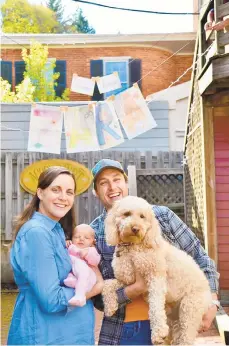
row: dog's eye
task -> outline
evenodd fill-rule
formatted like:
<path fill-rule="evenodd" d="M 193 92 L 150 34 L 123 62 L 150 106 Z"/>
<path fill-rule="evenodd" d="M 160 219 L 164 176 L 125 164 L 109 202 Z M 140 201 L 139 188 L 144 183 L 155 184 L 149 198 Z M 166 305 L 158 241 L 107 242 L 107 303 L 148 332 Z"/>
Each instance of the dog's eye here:
<path fill-rule="evenodd" d="M 123 214 L 125 217 L 128 217 L 132 214 L 129 212 L 130 211 L 126 212 Z"/>
<path fill-rule="evenodd" d="M 142 214 L 141 213 L 140 218 L 144 218 L 146 217 Z"/>

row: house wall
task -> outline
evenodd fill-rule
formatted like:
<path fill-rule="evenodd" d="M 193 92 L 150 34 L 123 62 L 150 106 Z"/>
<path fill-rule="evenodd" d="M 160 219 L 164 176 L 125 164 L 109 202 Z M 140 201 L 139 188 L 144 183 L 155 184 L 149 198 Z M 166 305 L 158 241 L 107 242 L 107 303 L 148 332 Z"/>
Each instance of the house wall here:
<path fill-rule="evenodd" d="M 187 117 L 188 103 L 188 99 L 190 91 L 190 85 L 192 84 L 188 81 L 183 83 L 169 88 L 153 94 L 148 96 L 146 100 L 158 100 L 162 101 L 163 100 L 168 102 L 169 104 L 169 150 L 174 151 L 183 151 L 184 145 L 184 140 L 185 132 Z"/>
<path fill-rule="evenodd" d="M 129 45 L 127 46 L 91 47 L 77 48 L 73 46 L 70 48 L 63 45 L 59 48 L 49 48 L 49 57 L 59 60 L 66 60 L 67 78 L 67 87 L 70 88 L 73 73 L 76 73 L 81 76 L 86 77 L 90 77 L 90 60 L 95 60 L 104 57 L 116 57 L 127 56 L 136 59 L 142 59 L 142 91 L 144 96 L 151 94 L 166 88 L 182 74 L 192 63 L 193 55 L 176 55 L 170 59 L 160 67 L 157 68 L 162 62 L 172 55 L 172 52 L 159 48 L 135 45 Z M 1 54 L 2 60 L 13 62 L 13 87 L 15 84 L 15 79 L 14 62 L 22 60 L 21 55 L 21 49 L 7 48 L 3 48 Z M 70 99 L 79 101 L 90 100 L 89 96 L 71 92 Z M 182 83 L 191 79 L 191 70 L 178 82 Z"/>
<path fill-rule="evenodd" d="M 112 150 L 119 151 L 152 151 L 153 155 L 158 153 L 158 151 L 168 151 L 169 149 L 168 111 L 168 101 L 161 101 L 159 102 L 152 102 L 148 104 L 150 110 L 157 124 L 157 127 L 144 133 L 138 137 L 128 140 L 124 133 L 125 142 L 120 145 L 112 148 Z M 2 127 L 1 138 L 1 149 L 4 151 L 14 151 L 19 152 L 27 150 L 31 104 L 2 104 L 2 109 L 1 123 Z M 64 135 L 62 133 L 61 149 L 62 153 L 66 151 L 66 145 Z M 68 107 L 80 105 L 79 101 L 74 103 L 68 103 Z M 19 128 L 24 131 L 17 131 L 11 129 Z M 56 106 L 61 105 L 60 103 L 55 103 Z M 10 128 L 10 129 L 3 128 L 5 127 Z"/>
<path fill-rule="evenodd" d="M 220 273 L 220 286 L 221 290 L 229 290 L 229 219 L 229 114 L 223 116 L 214 116 L 214 141 L 215 163 L 216 185 L 216 205 L 217 227 L 218 249 L 218 270 Z"/>

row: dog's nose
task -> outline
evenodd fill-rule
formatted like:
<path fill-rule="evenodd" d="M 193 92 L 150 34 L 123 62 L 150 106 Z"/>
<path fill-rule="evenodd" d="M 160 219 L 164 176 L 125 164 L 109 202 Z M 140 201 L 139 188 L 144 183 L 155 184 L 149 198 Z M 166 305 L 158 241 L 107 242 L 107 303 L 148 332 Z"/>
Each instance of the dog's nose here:
<path fill-rule="evenodd" d="M 132 227 L 132 232 L 136 235 L 139 231 L 140 230 L 136 227 Z"/>

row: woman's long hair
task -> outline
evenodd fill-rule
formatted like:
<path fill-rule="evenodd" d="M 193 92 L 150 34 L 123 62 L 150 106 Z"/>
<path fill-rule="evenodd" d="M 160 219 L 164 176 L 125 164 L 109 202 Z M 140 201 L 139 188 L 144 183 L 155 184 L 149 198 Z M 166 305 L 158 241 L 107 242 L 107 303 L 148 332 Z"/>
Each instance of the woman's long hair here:
<path fill-rule="evenodd" d="M 64 174 L 70 175 L 73 179 L 75 184 L 75 193 L 76 189 L 76 182 L 73 174 L 67 169 L 63 167 L 59 166 L 51 166 L 43 172 L 41 174 L 39 177 L 38 184 L 37 188 L 39 188 L 43 190 L 47 188 L 59 175 Z M 40 201 L 36 193 L 30 203 L 26 207 L 22 213 L 15 218 L 14 227 L 14 234 L 13 241 L 15 240 L 18 232 L 23 225 L 32 217 L 33 213 L 39 209 L 39 205 Z M 71 239 L 72 233 L 76 225 L 76 222 L 74 210 L 74 203 L 72 207 L 64 217 L 59 220 L 59 222 L 62 226 L 65 233 L 66 239 Z"/>

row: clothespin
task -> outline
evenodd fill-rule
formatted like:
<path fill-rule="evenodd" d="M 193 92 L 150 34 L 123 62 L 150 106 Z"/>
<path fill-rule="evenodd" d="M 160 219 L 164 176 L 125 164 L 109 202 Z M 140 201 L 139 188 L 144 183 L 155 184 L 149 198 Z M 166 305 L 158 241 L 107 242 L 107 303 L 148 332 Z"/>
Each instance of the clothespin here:
<path fill-rule="evenodd" d="M 33 102 L 32 101 L 31 107 L 34 108 L 38 105 L 37 104 Z"/>
<path fill-rule="evenodd" d="M 105 100 L 108 101 L 114 101 L 115 99 L 115 95 L 111 95 Z"/>
<path fill-rule="evenodd" d="M 96 103 L 97 102 L 95 102 L 88 104 L 88 106 L 89 110 L 93 110 L 94 106 Z"/>
<path fill-rule="evenodd" d="M 118 77 L 119 76 L 117 71 L 114 71 L 113 74 Z"/>
<path fill-rule="evenodd" d="M 133 83 L 133 87 L 140 89 L 139 88 L 137 81 L 136 83 Z"/>
<path fill-rule="evenodd" d="M 96 78 L 98 77 L 91 77 L 91 80 L 94 82 L 96 82 Z"/>
<path fill-rule="evenodd" d="M 68 111 L 68 106 L 60 106 L 60 111 L 63 112 Z"/>

